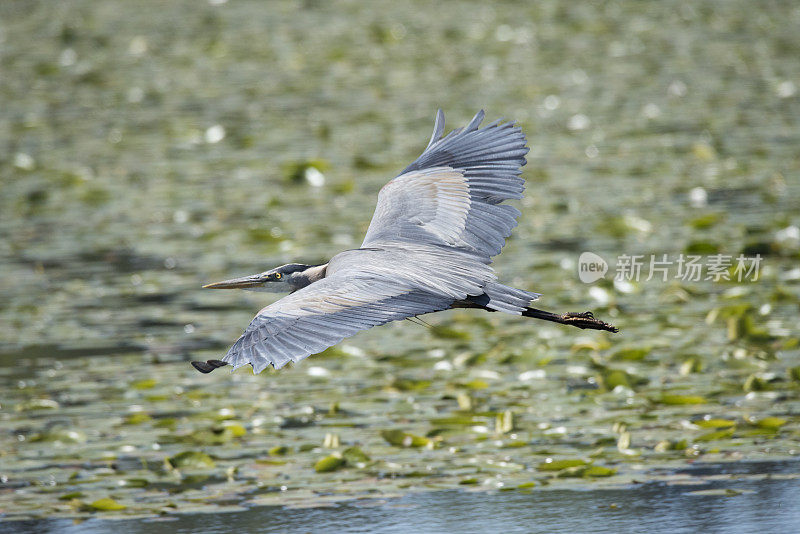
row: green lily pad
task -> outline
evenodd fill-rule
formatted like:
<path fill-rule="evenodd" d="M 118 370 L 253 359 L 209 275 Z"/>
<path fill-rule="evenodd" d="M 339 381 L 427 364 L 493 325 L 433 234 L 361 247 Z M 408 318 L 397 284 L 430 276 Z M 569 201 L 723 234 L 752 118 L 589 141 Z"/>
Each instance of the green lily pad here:
<path fill-rule="evenodd" d="M 704 396 L 697 395 L 663 394 L 659 399 L 660 403 L 668 405 L 683 405 L 704 404 L 708 402 Z"/>
<path fill-rule="evenodd" d="M 167 459 L 170 466 L 176 469 L 210 469 L 215 467 L 216 465 L 214 461 L 208 454 L 197 451 L 185 451 Z"/>
<path fill-rule="evenodd" d="M 701 435 L 694 439 L 695 442 L 706 442 L 729 438 L 734 434 L 735 428 L 725 428 L 727 429 L 718 430 L 706 433 Z"/>
<path fill-rule="evenodd" d="M 369 456 L 365 453 L 357 446 L 347 447 L 342 453 L 342 456 L 348 466 L 357 466 L 361 464 L 365 464 L 371 460 Z"/>
<path fill-rule="evenodd" d="M 76 491 L 75 492 L 71 492 L 60 496 L 59 497 L 58 499 L 62 501 L 68 501 L 72 500 L 79 499 L 85 496 L 84 492 Z"/>
<path fill-rule="evenodd" d="M 429 445 L 433 442 L 428 438 L 408 433 L 401 430 L 382 430 L 381 435 L 386 441 L 392 445 L 400 447 L 424 447 Z"/>
<path fill-rule="evenodd" d="M 482 423 L 481 421 L 471 416 L 463 415 L 454 415 L 454 416 L 435 418 L 430 419 L 430 423 L 433 425 L 450 426 L 471 426 Z"/>
<path fill-rule="evenodd" d="M 106 497 L 97 500 L 89 504 L 88 507 L 93 510 L 98 511 L 117 511 L 126 509 L 128 507 L 110 498 Z"/>
<path fill-rule="evenodd" d="M 769 389 L 769 382 L 756 375 L 748 376 L 743 385 L 743 389 L 748 392 L 755 391 L 765 391 Z"/>
<path fill-rule="evenodd" d="M 229 421 L 224 421 L 222 425 L 225 432 L 234 437 L 241 437 L 247 434 L 246 428 L 240 423 L 233 421 L 227 420 Z"/>
<path fill-rule="evenodd" d="M 789 376 L 792 381 L 800 382 L 800 366 L 794 366 L 796 367 L 792 367 L 787 370 Z"/>
<path fill-rule="evenodd" d="M 335 471 L 345 465 L 345 459 L 339 454 L 335 453 L 317 461 L 314 466 L 315 472 L 322 473 Z"/>
<path fill-rule="evenodd" d="M 488 388 L 489 386 L 487 382 L 483 380 L 479 379 L 475 379 L 470 381 L 459 384 L 462 387 L 473 390 L 482 390 Z"/>
<path fill-rule="evenodd" d="M 130 415 L 124 420 L 124 424 L 131 425 L 137 425 L 152 420 L 151 416 L 144 412 L 137 412 Z"/>
<path fill-rule="evenodd" d="M 560 478 L 596 478 L 613 476 L 618 471 L 615 469 L 603 466 L 591 465 L 580 465 L 576 466 L 568 467 L 560 471 L 557 476 Z"/>
<path fill-rule="evenodd" d="M 120 481 L 120 486 L 138 488 L 140 488 L 148 486 L 150 482 L 146 479 L 142 478 L 131 478 Z"/>
<path fill-rule="evenodd" d="M 719 244 L 710 241 L 696 240 L 698 241 L 693 241 L 687 245 L 684 251 L 686 254 L 693 255 L 709 255 L 717 253 L 720 248 Z"/>
<path fill-rule="evenodd" d="M 569 468 L 584 466 L 588 465 L 589 463 L 580 459 L 566 459 L 562 460 L 556 460 L 546 461 L 538 464 L 537 469 L 541 471 L 558 471 Z"/>
<path fill-rule="evenodd" d="M 178 421 L 174 418 L 165 418 L 156 420 L 153 424 L 154 427 L 159 428 L 164 428 L 173 431 L 177 428 Z"/>
<path fill-rule="evenodd" d="M 779 417 L 769 416 L 761 419 L 755 422 L 755 425 L 759 428 L 771 430 L 778 430 L 787 423 L 787 420 Z"/>
<path fill-rule="evenodd" d="M 702 428 L 722 428 L 731 427 L 736 425 L 736 421 L 727 419 L 715 418 L 710 419 L 702 419 L 693 421 L 694 424 Z"/>
<path fill-rule="evenodd" d="M 402 391 L 419 391 L 428 388 L 431 384 L 430 380 L 397 379 L 396 379 L 390 385 L 395 389 Z"/>
<path fill-rule="evenodd" d="M 152 378 L 146 379 L 134 382 L 129 386 L 134 389 L 142 390 L 151 389 L 157 385 L 157 380 Z"/>
<path fill-rule="evenodd" d="M 651 351 L 651 349 L 647 347 L 629 347 L 617 351 L 612 354 L 610 358 L 613 361 L 639 361 L 644 359 Z"/>
<path fill-rule="evenodd" d="M 720 213 L 712 212 L 693 219 L 689 223 L 693 228 L 698 229 L 706 229 L 711 227 L 715 225 L 719 222 L 724 218 L 724 214 Z"/>
<path fill-rule="evenodd" d="M 437 325 L 428 330 L 435 337 L 442 339 L 447 339 L 467 341 L 471 339 L 470 333 L 441 325 Z"/>
<path fill-rule="evenodd" d="M 604 466 L 596 465 L 592 465 L 587 467 L 584 471 L 582 476 L 587 477 L 607 477 L 615 475 L 617 472 L 617 468 L 611 468 Z"/>

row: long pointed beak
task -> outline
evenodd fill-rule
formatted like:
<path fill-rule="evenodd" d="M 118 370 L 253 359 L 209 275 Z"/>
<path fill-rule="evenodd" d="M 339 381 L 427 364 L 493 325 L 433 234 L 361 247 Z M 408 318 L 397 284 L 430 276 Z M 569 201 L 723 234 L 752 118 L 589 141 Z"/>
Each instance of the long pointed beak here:
<path fill-rule="evenodd" d="M 213 283 L 202 286 L 203 288 L 212 289 L 245 289 L 260 286 L 267 281 L 267 277 L 261 274 L 247 276 Z"/>

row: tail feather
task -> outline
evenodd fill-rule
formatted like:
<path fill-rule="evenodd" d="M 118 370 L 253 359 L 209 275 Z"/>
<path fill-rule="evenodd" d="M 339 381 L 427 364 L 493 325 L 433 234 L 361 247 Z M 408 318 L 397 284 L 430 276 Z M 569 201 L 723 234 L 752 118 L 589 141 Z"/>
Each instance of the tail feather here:
<path fill-rule="evenodd" d="M 490 309 L 516 315 L 522 314 L 529 306 L 531 302 L 538 299 L 541 295 L 539 294 L 515 288 L 494 282 L 490 282 L 484 288 L 486 301 L 479 303 Z"/>

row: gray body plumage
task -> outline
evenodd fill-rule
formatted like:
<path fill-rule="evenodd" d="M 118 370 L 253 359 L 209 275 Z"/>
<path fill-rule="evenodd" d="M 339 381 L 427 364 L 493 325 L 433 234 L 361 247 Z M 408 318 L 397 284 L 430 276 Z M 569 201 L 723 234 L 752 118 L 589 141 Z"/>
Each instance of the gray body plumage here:
<path fill-rule="evenodd" d="M 249 363 L 257 373 L 272 364 L 276 369 L 319 352 L 364 329 L 405 318 L 461 306 L 475 306 L 519 315 L 540 295 L 499 284 L 490 265 L 493 256 L 499 254 L 520 213 L 516 208 L 503 204 L 504 200 L 521 198 L 525 182 L 520 176 L 528 150 L 523 132 L 512 123 L 495 122 L 479 129 L 485 113 L 479 112 L 467 126 L 444 136 L 444 115 L 439 110 L 430 143 L 420 157 L 380 190 L 375 212 L 361 248 L 336 254 L 325 266 L 287 268 L 281 279 L 296 291 L 262 309 L 222 360 L 236 368 Z"/>

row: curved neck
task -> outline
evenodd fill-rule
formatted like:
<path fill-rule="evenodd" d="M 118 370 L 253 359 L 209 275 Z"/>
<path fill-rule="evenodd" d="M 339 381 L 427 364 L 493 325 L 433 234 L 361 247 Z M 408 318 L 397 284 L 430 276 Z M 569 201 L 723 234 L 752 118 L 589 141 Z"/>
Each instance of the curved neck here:
<path fill-rule="evenodd" d="M 295 290 L 302 288 L 325 277 L 328 264 L 326 263 L 321 265 L 311 266 L 302 271 L 295 272 L 292 276 L 290 282 L 294 289 Z"/>

